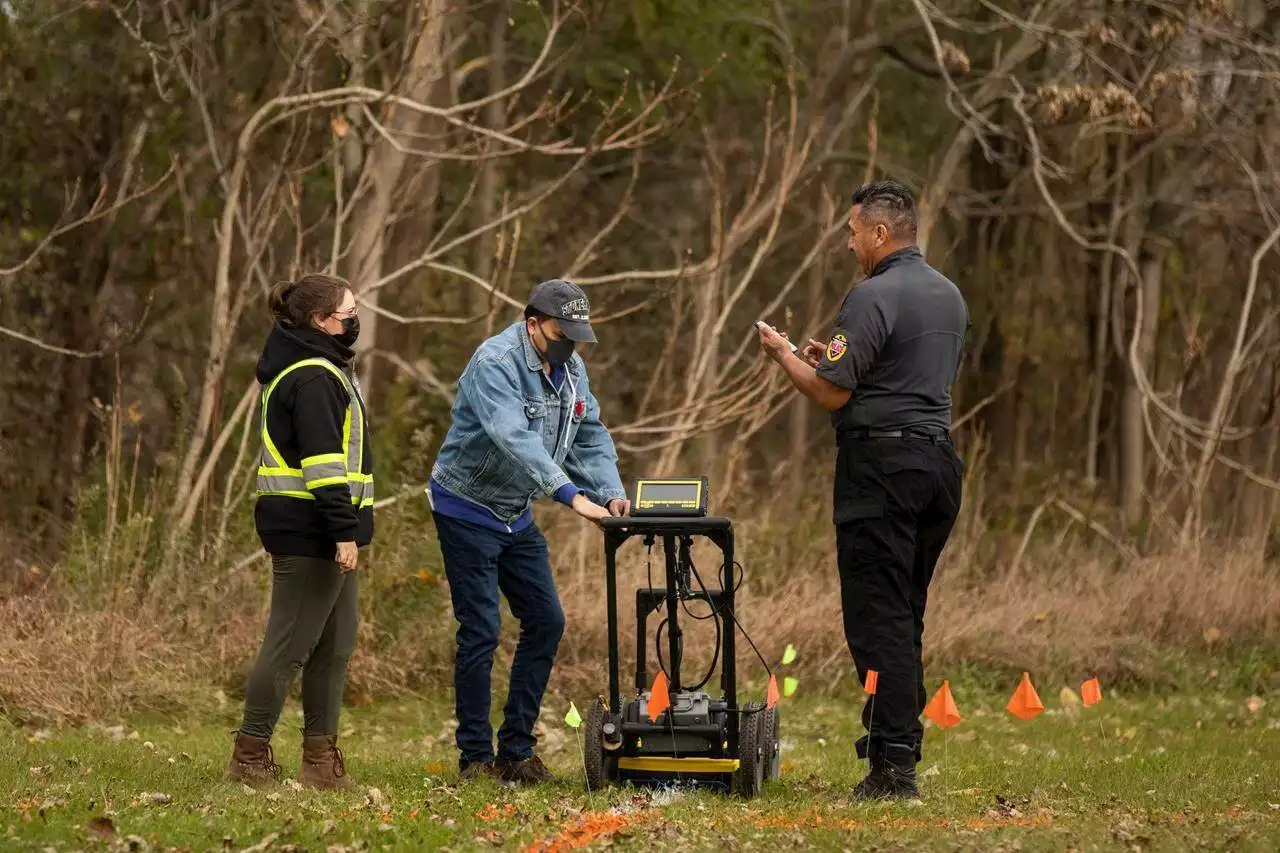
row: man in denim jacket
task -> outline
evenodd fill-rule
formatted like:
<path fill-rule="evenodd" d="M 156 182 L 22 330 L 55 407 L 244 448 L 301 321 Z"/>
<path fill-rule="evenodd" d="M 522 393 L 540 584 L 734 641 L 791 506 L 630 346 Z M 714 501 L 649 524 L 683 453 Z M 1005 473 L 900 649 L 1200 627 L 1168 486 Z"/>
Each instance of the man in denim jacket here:
<path fill-rule="evenodd" d="M 531 501 L 549 495 L 590 521 L 627 514 L 630 508 L 617 469 L 617 453 L 590 388 L 584 362 L 574 351 L 576 342 L 595 342 L 585 293 L 570 281 L 550 280 L 535 286 L 523 319 L 481 344 L 460 376 L 450 427 L 437 458 L 428 488 L 458 627 L 455 672 L 457 734 L 461 770 L 467 779 L 483 774 L 508 782 L 537 784 L 552 777 L 534 751 L 533 731 L 564 626 L 564 617 L 550 568 L 546 541 L 532 520 Z M 499 637 L 499 589 L 521 625 L 495 758 L 490 720 L 490 673 Z"/>

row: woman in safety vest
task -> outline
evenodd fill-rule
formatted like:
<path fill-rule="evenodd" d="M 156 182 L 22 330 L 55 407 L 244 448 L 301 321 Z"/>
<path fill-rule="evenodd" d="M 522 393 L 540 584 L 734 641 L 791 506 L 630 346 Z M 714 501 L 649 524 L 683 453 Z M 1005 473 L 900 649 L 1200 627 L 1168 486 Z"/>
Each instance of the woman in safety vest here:
<path fill-rule="evenodd" d="M 373 488 L 371 443 L 364 404 L 352 365 L 359 324 L 354 297 L 344 279 L 315 274 L 274 287 L 269 303 L 275 322 L 257 365 L 257 378 L 263 387 L 261 414 L 261 459 L 258 471 L 255 522 L 260 539 L 272 559 L 272 590 L 269 619 L 259 655 L 248 681 L 244 713 L 227 770 L 228 779 L 256 785 L 278 778 L 281 769 L 273 760 L 270 739 L 298 670 L 302 668 L 303 748 L 300 783 L 314 788 L 351 788 L 336 735 L 348 661 L 355 647 L 358 617 L 358 549 L 369 544 L 373 534 Z"/>

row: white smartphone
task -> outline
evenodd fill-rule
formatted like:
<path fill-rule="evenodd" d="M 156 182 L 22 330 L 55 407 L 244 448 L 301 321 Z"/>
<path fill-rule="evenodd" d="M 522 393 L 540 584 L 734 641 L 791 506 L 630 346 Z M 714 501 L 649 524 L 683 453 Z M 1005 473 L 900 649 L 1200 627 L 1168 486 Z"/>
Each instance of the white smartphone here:
<path fill-rule="evenodd" d="M 797 354 L 798 348 L 788 337 L 787 342 L 792 352 Z M 757 320 L 755 325 L 758 327 L 762 327 L 774 328 L 762 320 Z M 778 331 L 775 328 L 774 331 Z"/>

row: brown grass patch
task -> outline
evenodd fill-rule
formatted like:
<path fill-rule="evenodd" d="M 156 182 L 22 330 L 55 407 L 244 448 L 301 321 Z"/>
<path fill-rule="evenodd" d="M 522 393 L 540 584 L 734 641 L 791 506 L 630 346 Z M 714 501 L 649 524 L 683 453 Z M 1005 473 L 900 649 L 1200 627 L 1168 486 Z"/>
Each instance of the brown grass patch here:
<path fill-rule="evenodd" d="M 1161 659 L 1176 649 L 1218 653 L 1224 647 L 1274 643 L 1280 632 L 1280 571 L 1251 550 L 1202 547 L 1197 554 L 1167 554 L 1124 560 L 1109 546 L 1088 538 L 1030 546 L 1018 570 L 991 569 L 969 525 L 962 525 L 936 574 L 925 641 L 927 662 L 934 670 L 962 661 L 1079 681 L 1095 673 L 1107 681 L 1155 679 Z M 207 566 L 176 574 L 199 581 L 148 595 L 133 594 L 125 577 L 103 603 L 65 588 L 57 571 L 45 585 L 0 600 L 0 712 L 32 712 L 63 720 L 99 719 L 141 709 L 172 709 L 208 700 L 220 687 L 234 704 L 261 639 L 267 602 L 266 563 L 257 563 L 233 575 L 209 575 Z M 439 696 L 449 694 L 455 626 L 432 532 L 415 518 L 387 518 L 387 537 L 363 567 L 360 644 L 350 670 L 348 699 L 360 705 L 377 695 L 418 690 Z M 806 692 L 848 689 L 853 672 L 842 633 L 831 527 L 816 522 L 789 524 L 740 524 L 739 557 L 749 573 L 740 593 L 739 618 L 766 659 L 775 664 L 787 642 L 801 649 L 794 669 Z M 604 582 L 599 538 L 561 513 L 547 529 L 568 624 L 552 683 L 552 691 L 601 691 L 606 682 Z M 619 581 L 624 691 L 630 686 L 634 650 L 634 589 L 648 584 L 643 547 L 635 540 L 624 552 Z M 709 625 L 686 620 L 686 673 L 697 675 L 707 666 L 713 637 Z M 507 613 L 494 687 L 501 692 L 517 629 Z M 739 642 L 740 677 L 763 684 L 763 670 L 745 642 Z M 705 582 L 717 585 L 715 551 L 699 546 L 694 555 Z M 654 552 L 654 582 L 661 585 L 662 555 Z M 652 673 L 654 620 L 649 625 L 649 666 Z"/>

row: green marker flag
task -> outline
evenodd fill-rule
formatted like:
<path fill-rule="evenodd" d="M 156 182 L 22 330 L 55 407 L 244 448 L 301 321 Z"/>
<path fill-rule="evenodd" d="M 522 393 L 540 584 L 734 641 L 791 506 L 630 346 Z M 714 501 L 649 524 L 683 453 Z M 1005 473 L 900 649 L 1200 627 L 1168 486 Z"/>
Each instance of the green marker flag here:
<path fill-rule="evenodd" d="M 579 728 L 583 722 L 579 712 L 574 703 L 571 700 L 570 708 L 565 717 L 565 721 L 567 725 L 575 729 Z"/>
<path fill-rule="evenodd" d="M 794 662 L 797 657 L 797 651 L 793 645 L 788 644 L 782 657 L 781 663 L 784 665 L 788 665 Z"/>
<path fill-rule="evenodd" d="M 784 696 L 791 697 L 796 691 L 798 687 L 798 680 L 789 676 L 784 679 Z"/>

